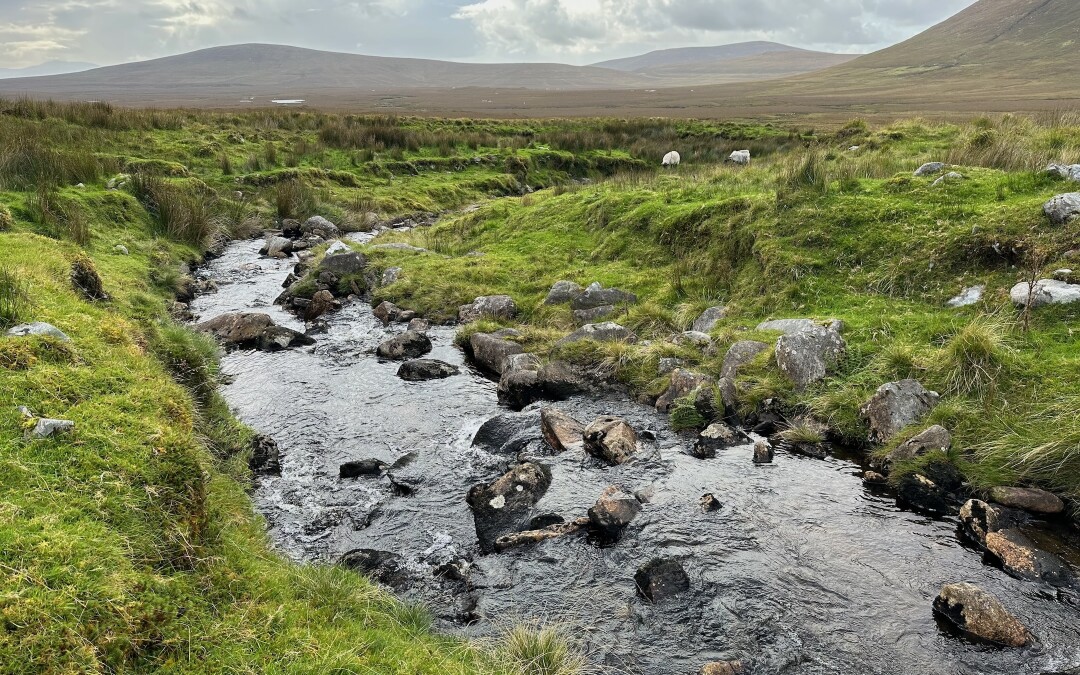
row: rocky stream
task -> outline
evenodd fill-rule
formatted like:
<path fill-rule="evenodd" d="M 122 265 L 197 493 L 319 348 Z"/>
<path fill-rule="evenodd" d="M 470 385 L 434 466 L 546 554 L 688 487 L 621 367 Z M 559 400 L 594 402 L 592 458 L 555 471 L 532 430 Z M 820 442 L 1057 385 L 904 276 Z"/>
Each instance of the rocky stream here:
<path fill-rule="evenodd" d="M 223 358 L 224 396 L 242 420 L 277 443 L 281 475 L 259 475 L 253 497 L 279 550 L 300 561 L 349 564 L 367 571 L 401 596 L 430 606 L 440 630 L 471 637 L 493 635 L 515 621 L 556 623 L 584 649 L 592 663 L 618 673 L 693 674 L 708 662 L 739 660 L 749 673 L 944 674 L 948 675 L 1057 673 L 1080 667 L 1080 602 L 1076 589 L 1012 577 L 962 538 L 956 516 L 931 517 L 900 508 L 888 487 L 867 485 L 860 460 L 834 453 L 820 459 L 778 448 L 772 463 L 755 463 L 752 437 L 701 460 L 691 452 L 698 435 L 672 432 L 667 416 L 616 391 L 529 405 L 519 414 L 498 406 L 495 383 L 474 368 L 453 342 L 455 327 L 434 326 L 426 331 L 434 358 L 455 367 L 430 380 L 408 381 L 398 376 L 400 362 L 378 357 L 378 345 L 405 330 L 404 324 L 383 325 L 367 302 L 355 298 L 324 317 L 326 324 L 311 344 L 279 351 L 233 350 Z M 195 298 L 190 309 L 203 321 L 231 312 L 264 312 L 279 326 L 305 332 L 305 322 L 273 303 L 297 261 L 259 256 L 262 240 L 236 242 L 199 272 L 218 289 Z M 971 642 L 934 614 L 933 603 L 945 584 L 972 583 L 999 598 L 1034 637 L 1021 649 Z M 541 432 L 541 408 L 554 408 L 585 425 L 604 415 L 626 420 L 641 446 L 631 461 L 616 466 L 593 457 L 574 442 L 557 454 Z M 537 543 L 480 541 L 470 500 L 482 510 L 509 503 L 527 528 L 562 534 Z M 1024 533 L 1076 566 L 1076 542 L 1064 540 L 1060 528 L 1035 518 L 1024 525 Z M 607 496 L 629 511 L 629 524 L 606 532 L 589 512 L 610 486 Z M 502 494 L 492 483 L 517 466 L 513 489 Z"/>

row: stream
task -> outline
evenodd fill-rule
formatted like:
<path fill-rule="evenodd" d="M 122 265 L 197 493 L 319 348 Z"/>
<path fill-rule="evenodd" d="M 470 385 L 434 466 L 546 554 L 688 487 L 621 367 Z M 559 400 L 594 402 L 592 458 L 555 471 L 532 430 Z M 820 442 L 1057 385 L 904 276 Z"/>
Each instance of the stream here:
<path fill-rule="evenodd" d="M 580 643 L 591 662 L 612 672 L 689 675 L 711 660 L 743 659 L 755 673 L 937 675 L 1056 673 L 1080 666 L 1080 601 L 1075 593 L 1016 579 L 984 561 L 980 552 L 961 543 L 955 518 L 933 519 L 897 508 L 894 496 L 864 487 L 859 463 L 838 456 L 820 460 L 779 451 L 772 465 L 754 465 L 750 445 L 721 451 L 715 459 L 699 460 L 685 453 L 694 439 L 671 431 L 666 416 L 624 397 L 579 398 L 553 405 L 586 424 L 599 415 L 618 415 L 649 436 L 640 460 L 609 468 L 570 451 L 553 457 L 540 439 L 537 406 L 518 416 L 529 422 L 523 453 L 550 467 L 553 481 L 535 513 L 582 517 L 607 486 L 616 484 L 651 495 L 617 544 L 601 547 L 580 533 L 492 555 L 481 555 L 465 495 L 472 485 L 500 477 L 514 457 L 472 447 L 472 436 L 485 421 L 500 413 L 494 383 L 471 368 L 453 343 L 454 327 L 432 327 L 433 357 L 461 367 L 461 374 L 444 380 L 409 383 L 396 377 L 398 364 L 377 359 L 374 348 L 404 326 L 383 327 L 365 302 L 355 301 L 327 317 L 330 329 L 311 347 L 275 353 L 236 351 L 223 357 L 224 395 L 241 420 L 275 439 L 281 448 L 282 476 L 261 477 L 253 498 L 279 550 L 296 560 L 323 563 L 359 547 L 394 552 L 406 560 L 408 580 L 397 592 L 431 607 L 438 629 L 468 637 L 494 635 L 517 620 L 555 623 Z M 303 322 L 272 304 L 295 261 L 259 257 L 260 241 L 236 242 L 199 273 L 217 283 L 219 291 L 196 298 L 191 308 L 203 321 L 229 311 L 265 311 L 280 325 L 304 331 Z M 943 584 L 971 581 L 999 597 L 1038 637 L 1026 650 L 973 645 L 937 623 L 930 607 Z M 634 572 L 657 556 L 679 559 L 690 577 L 692 590 L 664 603 L 651 604 L 635 595 Z M 370 457 L 397 467 L 393 484 L 387 477 L 339 479 L 340 464 Z M 433 573 L 445 563 L 469 559 L 467 583 Z M 698 502 L 706 492 L 717 496 L 723 508 L 705 513 Z"/>

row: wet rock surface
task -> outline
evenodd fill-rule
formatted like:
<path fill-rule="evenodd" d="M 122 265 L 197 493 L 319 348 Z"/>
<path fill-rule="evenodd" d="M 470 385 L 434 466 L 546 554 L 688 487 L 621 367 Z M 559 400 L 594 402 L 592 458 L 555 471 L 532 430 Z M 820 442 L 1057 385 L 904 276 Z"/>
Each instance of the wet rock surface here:
<path fill-rule="evenodd" d="M 946 585 L 934 602 L 934 611 L 966 633 L 981 640 L 1010 647 L 1023 647 L 1031 641 L 1031 636 L 1028 630 L 1016 617 L 1009 613 L 998 599 L 975 585 L 967 583 Z"/>
<path fill-rule="evenodd" d="M 1073 604 L 1047 599 L 1040 583 L 1016 579 L 984 561 L 981 550 L 959 545 L 957 518 L 930 518 L 897 506 L 891 488 L 864 489 L 860 464 L 840 452 L 815 461 L 777 447 L 772 465 L 754 465 L 751 442 L 704 462 L 687 454 L 695 438 L 670 431 L 665 414 L 602 389 L 583 395 L 582 372 L 567 366 L 565 396 L 556 408 L 584 424 L 605 415 L 620 417 L 642 432 L 635 461 L 615 466 L 575 452 L 552 453 L 541 433 L 539 403 L 526 409 L 532 430 L 511 456 L 472 445 L 478 427 L 499 413 L 493 381 L 474 372 L 453 343 L 454 329 L 431 327 L 432 357 L 462 368 L 461 376 L 415 384 L 397 378 L 398 362 L 380 362 L 372 352 L 389 334 L 365 303 L 346 301 L 340 311 L 327 315 L 328 331 L 314 348 L 276 353 L 237 351 L 226 354 L 221 367 L 231 382 L 222 391 L 243 420 L 281 445 L 281 476 L 262 476 L 255 482 L 254 497 L 277 546 L 290 557 L 321 563 L 337 562 L 348 551 L 367 549 L 398 555 L 407 576 L 396 592 L 432 607 L 438 629 L 470 637 L 497 636 L 502 621 L 536 619 L 589 628 L 578 634 L 592 661 L 638 675 L 698 672 L 706 662 L 742 659 L 763 675 L 816 675 L 822 672 L 952 675 L 956 673 L 1040 673 L 1067 670 L 1076 662 L 1080 633 Z M 615 543 L 600 545 L 580 530 L 484 555 L 465 496 L 473 485 L 495 482 L 518 460 L 518 454 L 551 468 L 551 484 L 520 525 L 532 531 L 579 522 L 605 489 L 614 484 L 641 498 L 641 510 Z M 928 607 L 943 586 L 963 578 L 998 597 L 1039 639 L 1038 650 L 990 649 L 942 634 Z M 257 257 L 261 241 L 234 244 L 206 270 L 219 282 L 219 293 L 195 298 L 192 311 L 207 317 L 230 311 L 266 311 L 282 326 L 304 330 L 298 318 L 271 305 L 293 263 Z M 663 557 L 682 561 L 692 589 L 660 604 L 638 597 L 634 574 L 649 561 Z M 380 476 L 341 481 L 337 473 L 343 462 L 375 459 L 390 467 Z M 724 508 L 705 513 L 699 500 L 712 493 Z M 1040 536 L 1028 533 L 1044 549 L 1059 553 Z"/>

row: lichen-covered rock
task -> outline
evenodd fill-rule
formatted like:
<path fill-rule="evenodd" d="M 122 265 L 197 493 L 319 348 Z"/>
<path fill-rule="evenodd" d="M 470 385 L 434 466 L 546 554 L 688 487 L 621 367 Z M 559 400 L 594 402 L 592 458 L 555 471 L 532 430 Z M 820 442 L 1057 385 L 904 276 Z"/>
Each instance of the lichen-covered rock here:
<path fill-rule="evenodd" d="M 695 392 L 701 392 L 703 397 L 710 400 L 702 403 L 710 402 L 714 397 L 716 381 L 712 376 L 696 373 L 682 369 L 677 369 L 672 372 L 669 386 L 657 400 L 655 407 L 660 412 L 670 412 L 676 401 Z"/>
<path fill-rule="evenodd" d="M 914 177 L 924 177 L 936 174 L 942 172 L 946 165 L 941 162 L 928 162 L 919 167 L 914 173 Z"/>
<path fill-rule="evenodd" d="M 1027 511 L 1031 513 L 1044 514 L 1058 514 L 1063 512 L 1065 507 L 1064 502 L 1054 494 L 1038 488 L 1031 488 L 999 486 L 992 488 L 989 495 L 992 501 L 1002 505 Z"/>
<path fill-rule="evenodd" d="M 70 342 L 71 338 L 54 326 L 48 323 L 42 322 L 36 322 L 28 324 L 21 324 L 8 329 L 5 334 L 8 337 L 18 337 L 41 336 L 54 338 L 62 342 Z"/>
<path fill-rule="evenodd" d="M 466 500 L 473 514 L 475 528 L 481 549 L 486 552 L 494 552 L 496 541 L 502 536 L 526 529 L 529 515 L 533 507 L 547 491 L 551 481 L 551 476 L 547 469 L 534 463 L 524 463 L 515 467 L 493 482 L 474 486 L 469 490 Z"/>
<path fill-rule="evenodd" d="M 637 590 L 640 595 L 651 602 L 657 603 L 665 601 L 689 590 L 691 581 L 682 566 L 677 560 L 666 558 L 653 560 L 647 563 L 636 572 L 634 579 Z"/>
<path fill-rule="evenodd" d="M 46 418 L 37 418 L 32 428 L 29 432 L 30 437 L 37 439 L 42 439 L 65 435 L 74 431 L 75 425 L 74 421 Z"/>
<path fill-rule="evenodd" d="M 426 334 L 413 331 L 407 331 L 394 336 L 380 344 L 375 353 L 381 358 L 392 360 L 417 359 L 432 351 L 432 343 Z"/>
<path fill-rule="evenodd" d="M 575 324 L 579 325 L 583 325 L 599 323 L 614 316 L 619 311 L 617 307 L 613 305 L 604 305 L 587 309 L 573 310 L 572 314 Z"/>
<path fill-rule="evenodd" d="M 331 239 L 338 238 L 341 234 L 339 228 L 332 222 L 321 216 L 313 216 L 305 221 L 300 228 L 301 234 L 313 234 L 324 239 Z"/>
<path fill-rule="evenodd" d="M 1016 617 L 1009 613 L 997 598 L 973 584 L 961 583 L 946 585 L 935 600 L 933 605 L 935 612 L 953 624 L 962 631 L 981 640 L 1010 647 L 1022 647 L 1030 643 L 1032 637 L 1028 630 Z"/>
<path fill-rule="evenodd" d="M 638 440 L 636 432 L 628 423 L 617 417 L 606 416 L 599 418 L 588 425 L 583 432 L 584 449 L 590 454 L 613 464 L 622 464 L 629 460 L 638 451 Z"/>
<path fill-rule="evenodd" d="M 960 508 L 959 517 L 963 534 L 973 543 L 985 549 L 987 535 L 993 532 L 1017 526 L 1020 519 L 1015 516 L 1016 512 L 1001 508 L 977 499 L 970 499 Z"/>
<path fill-rule="evenodd" d="M 552 286 L 548 294 L 545 299 L 544 304 L 549 305 L 566 304 L 571 302 L 584 292 L 584 288 L 578 284 L 571 281 L 557 281 Z"/>
<path fill-rule="evenodd" d="M 776 360 L 781 371 L 792 384 L 797 392 L 804 391 L 808 386 L 825 378 L 828 373 L 839 361 L 847 348 L 838 328 L 815 325 L 790 333 L 786 333 L 779 338 L 776 344 Z"/>
<path fill-rule="evenodd" d="M 951 434 L 943 427 L 939 425 L 934 425 L 901 444 L 887 455 L 873 462 L 876 467 L 886 471 L 897 462 L 909 461 L 933 451 L 946 451 L 952 446 Z"/>
<path fill-rule="evenodd" d="M 1057 587 L 1066 587 L 1072 584 L 1072 575 L 1067 564 L 1059 557 L 1041 549 L 1018 529 L 1008 528 L 986 533 L 985 544 L 986 550 L 1000 561 L 1005 571 L 1021 579 L 1044 582 Z"/>
<path fill-rule="evenodd" d="M 715 662 L 707 664 L 700 669 L 699 675 L 743 675 L 747 672 L 742 661 L 731 661 Z"/>
<path fill-rule="evenodd" d="M 508 320 L 513 318 L 518 314 L 518 309 L 513 299 L 509 295 L 478 296 L 472 303 L 459 307 L 458 320 L 462 323 L 470 323 L 483 318 L 490 318 L 500 320 Z"/>
<path fill-rule="evenodd" d="M 860 408 L 860 415 L 870 428 L 869 440 L 873 443 L 885 443 L 906 427 L 917 422 L 938 404 L 940 397 L 937 393 L 926 389 L 920 382 L 911 379 L 887 383 L 879 388 L 867 403 Z"/>
<path fill-rule="evenodd" d="M 769 345 L 763 342 L 748 340 L 734 342 L 725 354 L 720 373 L 720 378 L 735 378 L 740 368 L 753 361 L 759 355 L 768 349 Z"/>
<path fill-rule="evenodd" d="M 623 306 L 637 303 L 637 295 L 615 288 L 602 288 L 599 283 L 594 283 L 572 299 L 571 306 L 573 310 L 586 310 L 606 306 Z"/>
<path fill-rule="evenodd" d="M 725 306 L 714 306 L 707 309 L 700 315 L 695 320 L 690 330 L 703 333 L 710 333 L 715 327 L 718 322 L 725 316 L 726 310 Z"/>
<path fill-rule="evenodd" d="M 582 424 L 569 415 L 557 409 L 548 407 L 541 410 L 541 431 L 546 442 L 557 453 L 568 451 L 578 451 L 584 448 L 584 428 Z"/>
<path fill-rule="evenodd" d="M 1079 217 L 1080 217 L 1080 192 L 1057 195 L 1044 204 L 1043 210 L 1048 219 L 1054 224 L 1059 225 L 1064 225 Z"/>
<path fill-rule="evenodd" d="M 1027 282 L 1021 282 L 1010 289 L 1010 299 L 1015 305 L 1022 307 L 1030 305 L 1031 309 L 1049 305 L 1070 304 L 1080 301 L 1080 284 L 1072 284 L 1065 281 L 1053 279 L 1037 280 L 1033 286 Z"/>
<path fill-rule="evenodd" d="M 586 340 L 601 342 L 621 342 L 634 343 L 637 339 L 636 335 L 630 330 L 614 322 L 606 322 L 597 324 L 587 324 L 558 341 L 555 346 L 559 347 Z"/>

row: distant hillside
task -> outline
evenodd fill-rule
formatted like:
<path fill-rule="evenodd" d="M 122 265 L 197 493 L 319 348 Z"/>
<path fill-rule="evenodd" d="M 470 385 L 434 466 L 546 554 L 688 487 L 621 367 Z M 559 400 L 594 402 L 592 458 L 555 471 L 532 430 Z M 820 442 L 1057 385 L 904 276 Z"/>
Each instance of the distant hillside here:
<path fill-rule="evenodd" d="M 51 61 L 37 65 L 21 68 L 0 68 L 0 79 L 46 76 L 79 72 L 97 68 L 96 64 L 81 62 Z"/>
<path fill-rule="evenodd" d="M 638 87 L 650 84 L 645 77 L 605 69 L 557 64 L 468 64 L 429 60 L 365 56 L 274 45 L 248 44 L 206 49 L 180 55 L 95 69 L 87 72 L 41 78 L 12 79 L 0 83 L 0 93 L 69 98 L 97 98 L 131 102 L 196 103 L 211 100 L 226 104 L 242 98 L 263 97 L 315 98 L 328 92 L 473 87 L 579 90 Z"/>
<path fill-rule="evenodd" d="M 981 0 L 951 18 L 898 45 L 861 57 L 841 66 L 794 80 L 787 93 L 846 95 L 870 95 L 874 97 L 927 96 L 985 96 L 988 100 L 1005 95 L 1022 96 L 1068 97 L 1080 94 L 1080 68 L 1075 50 L 1080 41 L 1080 3 L 1076 0 Z"/>
<path fill-rule="evenodd" d="M 778 52 L 801 52 L 805 50 L 775 42 L 755 41 L 708 47 L 677 48 L 653 51 L 642 55 L 596 63 L 592 66 L 630 72 L 637 72 L 679 64 L 694 64 L 732 60 Z"/>
<path fill-rule="evenodd" d="M 688 86 L 769 80 L 818 71 L 848 62 L 858 57 L 858 55 L 840 54 L 791 49 L 793 50 L 770 52 L 745 57 L 721 60 L 677 63 L 641 69 L 637 74 L 665 81 L 671 86 L 679 85 Z"/>

